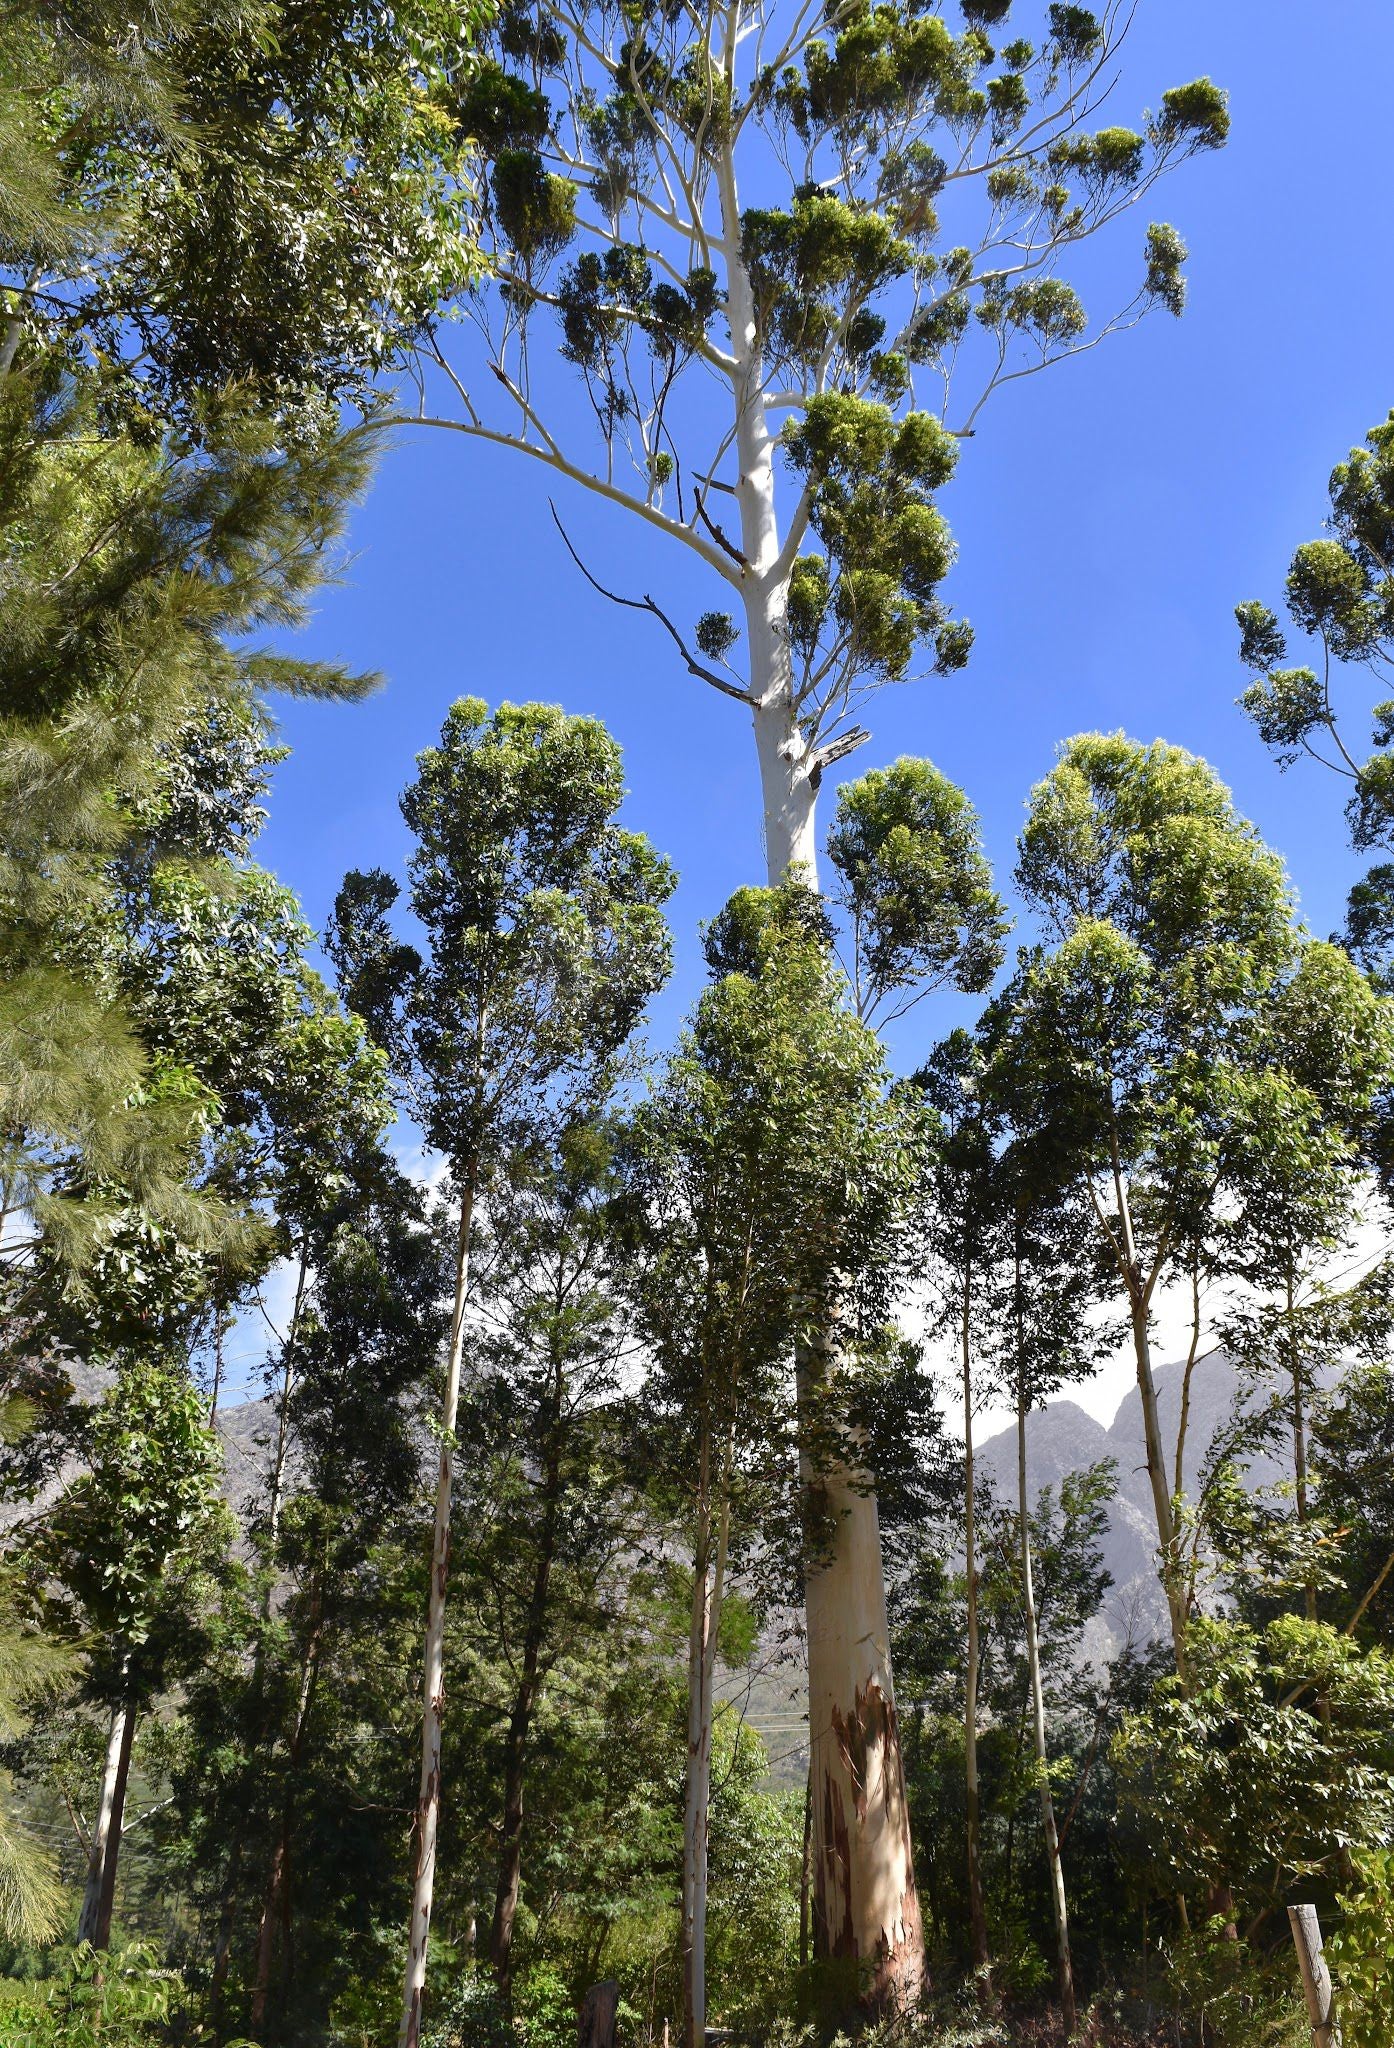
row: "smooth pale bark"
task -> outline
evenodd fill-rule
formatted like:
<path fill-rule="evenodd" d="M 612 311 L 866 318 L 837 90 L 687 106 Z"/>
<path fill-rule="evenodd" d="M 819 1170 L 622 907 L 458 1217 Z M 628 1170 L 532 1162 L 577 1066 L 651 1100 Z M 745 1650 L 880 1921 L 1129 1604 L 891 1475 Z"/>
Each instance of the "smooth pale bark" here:
<path fill-rule="evenodd" d="M 706 1936 L 709 1824 L 716 1650 L 724 1592 L 729 1523 L 723 1467 L 714 1490 L 711 1433 L 704 1427 L 700 1447 L 693 1558 L 693 1583 L 689 1639 L 687 1741 L 680 1941 L 683 1973 L 685 2048 L 704 2048 L 706 2029 Z"/>
<path fill-rule="evenodd" d="M 90 1837 L 87 1876 L 78 1926 L 78 1940 L 95 1943 L 99 1917 L 103 1871 L 113 1812 L 121 1749 L 123 1744 L 128 1712 L 124 1697 L 112 1710 L 98 1802 Z"/>
<path fill-rule="evenodd" d="M 434 1886 L 441 1791 L 441 1748 L 444 1695 L 444 1645 L 454 1459 L 454 1441 L 460 1390 L 475 1184 L 472 1172 L 463 1189 L 459 1228 L 453 1311 L 441 1419 L 441 1441 L 434 1513 L 430 1585 L 424 1655 L 422 1757 L 415 1829 L 415 1858 L 408 1956 L 398 2048 L 420 2048 L 427 1959 Z"/>
<path fill-rule="evenodd" d="M 1147 1469 L 1157 1531 L 1162 1582 L 1167 1604 L 1177 1674 L 1184 1679 L 1186 1660 L 1185 1642 L 1186 1604 L 1178 1581 L 1172 1487 L 1168 1483 L 1151 1353 L 1150 1312 L 1152 1292 L 1160 1272 L 1160 1260 L 1145 1278 L 1137 1248 L 1128 1193 L 1125 1183 L 1116 1128 L 1112 1132 L 1112 1172 L 1118 1237 L 1109 1236 L 1127 1296 L 1137 1378 L 1143 1419 Z"/>
<path fill-rule="evenodd" d="M 78 1940 L 103 1950 L 109 1946 L 125 1801 L 136 1721 L 136 1703 L 126 1691 L 112 1711 L 97 1811 L 91 1835 L 87 1876 L 78 1927 Z M 122 1666 L 122 1679 L 126 1681 L 129 1659 Z"/>
<path fill-rule="evenodd" d="M 814 1948 L 818 1957 L 841 1961 L 856 1973 L 858 1996 L 868 2009 L 886 2011 L 913 2005 L 923 1984 L 924 1950 L 900 1741 L 892 1688 L 884 1575 L 876 1499 L 863 1477 L 845 1464 L 819 1470 L 811 1483 L 832 1541 L 831 1556 L 810 1570 L 806 1585 L 806 1626 L 809 1670 Z M 805 1399 L 816 1390 L 817 1375 L 828 1370 L 830 1345 L 805 1347 L 799 1365 Z"/>
<path fill-rule="evenodd" d="M 1174 1655 L 1178 1674 L 1184 1675 L 1186 1613 L 1175 1570 L 1175 1527 L 1172 1497 L 1167 1478 L 1151 1352 L 1148 1306 L 1138 1290 L 1130 1290 L 1130 1318 L 1143 1418 L 1147 1468 L 1157 1531 L 1163 1589 L 1167 1600 Z"/>
<path fill-rule="evenodd" d="M 1073 2033 L 1077 2018 L 1068 1924 L 1068 1915 L 1060 1843 L 1049 1780 L 1044 1698 L 1030 1531 L 1027 1468 L 1027 1403 L 1024 1389 L 1019 1389 L 1017 1420 L 1018 1448 L 1018 1496 L 1023 1604 L 1030 1687 L 1033 1737 L 1057 1951 L 1057 1977 L 1063 2023 L 1067 2038 Z"/>
<path fill-rule="evenodd" d="M 961 1357 L 965 1443 L 965 1564 L 967 1619 L 964 1721 L 965 1766 L 966 1846 L 972 1955 L 984 2000 L 991 2002 L 990 1961 L 981 1869 L 981 1803 L 977 1745 L 978 1695 L 980 1668 L 979 1578 L 976 1550 L 976 1485 L 973 1422 L 974 1416 L 970 1319 L 972 1267 L 965 1270 L 962 1300 Z"/>
<path fill-rule="evenodd" d="M 1176 1448 L 1173 1470 L 1174 1476 L 1174 1498 L 1180 1498 L 1184 1490 L 1185 1456 L 1188 1437 L 1192 1390 L 1195 1370 L 1198 1361 L 1201 1326 L 1200 1275 L 1198 1265 L 1193 1265 L 1191 1272 L 1192 1304 L 1191 1335 L 1182 1377 Z"/>
<path fill-rule="evenodd" d="M 808 1574 L 805 1591 L 809 1684 L 814 1952 L 855 1965 L 864 2004 L 877 2011 L 913 2004 L 924 1980 L 924 1947 L 891 1668 L 882 1549 L 876 1496 L 866 1473 L 839 1464 L 816 1475 L 832 1534 L 829 1555 Z M 763 790 L 766 857 L 771 884 L 795 867 L 809 886 L 818 886 L 814 828 L 817 779 L 792 708 L 782 590 L 765 580 L 746 595 L 754 659 L 758 631 L 769 656 L 769 684 L 754 714 Z M 743 538 L 767 564 L 774 546 L 771 455 L 768 441 L 753 427 L 741 435 Z M 805 1347 L 799 1377 L 806 1393 L 830 1367 L 830 1345 Z"/>
<path fill-rule="evenodd" d="M 1309 1903 L 1288 1906 L 1288 1915 L 1295 1946 L 1312 2035 L 1313 2048 L 1341 2048 L 1341 2033 L 1335 2007 L 1333 1985 L 1325 1958 L 1322 1937 L 1316 1908 Z"/>

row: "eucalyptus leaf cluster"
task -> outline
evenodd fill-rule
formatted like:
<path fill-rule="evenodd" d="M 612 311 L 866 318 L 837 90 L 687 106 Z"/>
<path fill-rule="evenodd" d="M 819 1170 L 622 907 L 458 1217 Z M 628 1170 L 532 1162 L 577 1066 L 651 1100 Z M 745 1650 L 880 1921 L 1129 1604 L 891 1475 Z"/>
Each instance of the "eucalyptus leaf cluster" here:
<path fill-rule="evenodd" d="M 924 665 L 949 674 L 967 661 L 972 633 L 941 598 L 955 549 L 937 500 L 988 396 L 1005 383 L 1087 348 L 1155 308 L 1182 311 L 1186 249 L 1174 227 L 1157 220 L 1140 233 L 1136 292 L 1092 319 L 1069 274 L 1077 245 L 1143 205 L 1162 176 L 1228 137 L 1226 96 L 1207 78 L 1168 89 L 1135 129 L 1105 118 L 1127 18 L 1077 7 L 919 7 L 859 0 L 818 12 L 767 2 L 735 16 L 713 5 L 571 5 L 569 0 L 507 0 L 451 110 L 479 165 L 477 230 L 489 273 L 459 304 L 462 328 L 433 330 L 420 350 L 420 416 L 526 452 L 693 547 L 750 605 L 758 580 L 774 575 L 787 625 L 791 706 L 813 747 L 856 743 L 850 717 L 863 695 Z M 737 650 L 738 620 L 713 610 L 694 634 L 705 669 L 664 614 L 694 673 L 758 704 L 771 692 L 768 649 Z M 752 448 L 767 441 L 783 458 L 790 508 L 773 549 L 758 546 L 745 492 L 773 488 L 752 473 Z M 578 375 L 579 430 L 539 367 L 544 336 Z M 713 383 L 733 405 L 704 426 L 702 390 Z M 442 374 L 458 410 L 441 423 L 434 401 Z"/>
<path fill-rule="evenodd" d="M 1286 609 L 1296 631 L 1313 646 L 1317 665 L 1290 662 L 1290 644 L 1276 611 L 1257 599 L 1235 608 L 1240 628 L 1240 659 L 1253 676 L 1239 703 L 1284 770 L 1305 756 L 1327 766 L 1352 785 L 1345 811 L 1352 845 L 1363 851 L 1394 845 L 1394 700 L 1378 700 L 1371 706 L 1369 751 L 1353 737 L 1341 694 L 1343 674 L 1362 670 L 1379 679 L 1394 654 L 1394 419 L 1377 424 L 1329 475 L 1329 510 L 1322 537 L 1300 544 L 1292 554 L 1283 591 Z M 1394 867 L 1378 861 L 1350 893 L 1346 941 L 1366 968 L 1386 974 L 1394 920 Z"/>
<path fill-rule="evenodd" d="M 676 883 L 671 868 L 642 838 L 614 822 L 623 792 L 619 750 L 600 723 L 539 704 L 501 706 L 491 714 L 479 699 L 461 699 L 448 714 L 439 745 L 423 753 L 401 808 L 416 840 L 410 859 L 409 907 L 427 942 L 424 951 L 396 934 L 389 915 L 400 891 L 383 873 L 350 874 L 336 902 L 328 943 L 343 993 L 387 1055 L 406 1102 L 430 1143 L 451 1159 L 491 1164 L 502 1156 L 508 1134 L 526 1134 L 547 1105 L 590 1091 L 620 1052 L 669 969 L 669 937 L 661 909 Z"/>

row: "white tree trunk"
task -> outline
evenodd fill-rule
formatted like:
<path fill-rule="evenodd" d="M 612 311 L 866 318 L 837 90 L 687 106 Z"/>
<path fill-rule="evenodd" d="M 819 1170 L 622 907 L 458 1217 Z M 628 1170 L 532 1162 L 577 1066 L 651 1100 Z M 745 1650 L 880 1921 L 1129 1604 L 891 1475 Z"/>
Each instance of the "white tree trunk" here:
<path fill-rule="evenodd" d="M 80 1942 L 97 1944 L 101 1926 L 103 1886 L 108 1856 L 113 1846 L 113 1823 L 127 1723 L 131 1710 L 125 1681 L 126 1665 L 122 1665 L 122 1696 L 112 1712 L 98 1803 L 90 1839 L 88 1867 L 77 1937 Z"/>
<path fill-rule="evenodd" d="M 864 2002 L 881 2009 L 913 2002 L 924 1978 L 923 1939 L 891 1674 L 883 1564 L 876 1499 L 864 1476 L 845 1468 L 818 1475 L 834 1530 L 831 1557 L 809 1576 L 806 1588 L 812 1819 L 814 1953 L 843 1959 L 855 1970 Z M 816 766 L 796 714 L 786 619 L 788 564 L 782 560 L 775 495 L 775 438 L 764 403 L 752 294 L 740 251 L 740 218 L 733 163 L 727 151 L 719 171 L 728 318 L 735 361 L 734 392 L 743 585 L 755 734 L 760 767 L 768 880 L 776 884 L 793 866 L 811 887 L 817 887 Z M 801 1364 L 801 1375 L 825 1371 L 830 1363 L 828 1346 Z"/>
<path fill-rule="evenodd" d="M 1130 1202 L 1121 1165 L 1116 1128 L 1113 1133 L 1113 1177 L 1118 1228 L 1121 1235 L 1121 1268 L 1128 1299 L 1138 1385 L 1143 1418 L 1147 1468 L 1158 1536 L 1162 1583 L 1167 1603 L 1177 1673 L 1184 1681 L 1186 1606 L 1179 1582 L 1172 1491 L 1167 1475 L 1150 1347 L 1150 1293 L 1159 1269 L 1155 1268 L 1150 1282 L 1145 1284 L 1136 1244 Z"/>
<path fill-rule="evenodd" d="M 877 1501 L 845 1467 L 822 1476 L 822 1492 L 837 1525 L 832 1558 L 809 1576 L 806 1589 L 812 1783 L 813 1918 L 816 1953 L 855 1965 L 860 1995 L 869 2006 L 887 2010 L 912 2004 L 923 1982 L 923 1939 L 891 1672 Z"/>
<path fill-rule="evenodd" d="M 1049 1780 L 1045 1711 L 1030 1532 L 1027 1472 L 1027 1409 L 1024 1393 L 1018 1397 L 1018 1493 L 1023 1604 L 1030 1685 L 1033 1735 L 1057 1949 L 1058 1985 L 1066 2038 L 1074 2032 L 1076 2014 L 1066 1897 L 1058 1832 Z"/>
<path fill-rule="evenodd" d="M 422 1759 L 416 1822 L 416 1849 L 407 1967 L 398 2048 L 419 2048 L 435 1870 L 441 1787 L 441 1742 L 444 1690 L 444 1649 L 455 1431 L 460 1390 L 474 1192 L 472 1180 L 463 1193 L 459 1230 L 454 1302 L 441 1421 L 442 1430 L 434 1516 L 431 1573 L 424 1655 Z"/>

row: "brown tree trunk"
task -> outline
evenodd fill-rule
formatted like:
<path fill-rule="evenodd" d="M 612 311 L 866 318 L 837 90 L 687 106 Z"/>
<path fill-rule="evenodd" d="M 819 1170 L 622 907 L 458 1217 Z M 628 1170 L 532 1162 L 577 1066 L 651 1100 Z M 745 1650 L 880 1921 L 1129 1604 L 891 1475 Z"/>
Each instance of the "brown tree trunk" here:
<path fill-rule="evenodd" d="M 605 1981 L 591 1987 L 585 1997 L 578 2020 L 578 2048 L 614 2048 L 620 1987 L 615 1981 Z"/>
<path fill-rule="evenodd" d="M 978 1692 L 980 1672 L 979 1583 L 976 1550 L 976 1517 L 973 1392 L 970 1319 L 972 1276 L 968 1266 L 964 1276 L 961 1331 L 961 1369 L 964 1409 L 965 1453 L 965 1567 L 967 1622 L 964 1719 L 967 1876 L 972 1956 L 984 2003 L 992 2004 L 992 1982 L 981 1865 L 981 1808 L 977 1742 Z"/>
<path fill-rule="evenodd" d="M 511 2008 L 512 1946 L 520 1893 L 526 1760 L 547 1616 L 547 1605 L 556 1544 L 556 1496 L 559 1480 L 554 1449 L 543 1482 L 547 1489 L 542 1536 L 525 1625 L 522 1664 L 511 1710 L 505 1756 L 503 1815 L 497 1885 L 490 1940 L 490 1955 L 506 2010 Z"/>
<path fill-rule="evenodd" d="M 320 1597 L 317 1588 L 312 1599 L 312 1624 L 303 1660 L 296 1716 L 288 1746 L 286 1783 L 278 1834 L 270 1862 L 260 1925 L 250 2015 L 253 2034 L 259 2034 L 263 2028 L 268 2000 L 277 1924 L 281 1924 L 288 1948 L 290 1912 L 289 1873 L 295 1782 L 318 1671 L 322 1621 Z"/>

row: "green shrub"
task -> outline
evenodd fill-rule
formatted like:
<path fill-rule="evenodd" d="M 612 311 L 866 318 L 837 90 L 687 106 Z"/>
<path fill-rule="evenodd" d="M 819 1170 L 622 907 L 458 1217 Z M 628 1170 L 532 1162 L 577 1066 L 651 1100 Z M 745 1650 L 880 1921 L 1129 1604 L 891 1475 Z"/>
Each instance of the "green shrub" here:
<path fill-rule="evenodd" d="M 1327 1946 L 1328 1961 L 1332 1971 L 1344 2048 L 1386 2048 L 1390 2037 L 1390 2013 L 1394 2006 L 1394 1849 L 1369 1849 L 1352 1852 L 1356 1883 L 1342 1898 L 1343 1922 Z"/>

